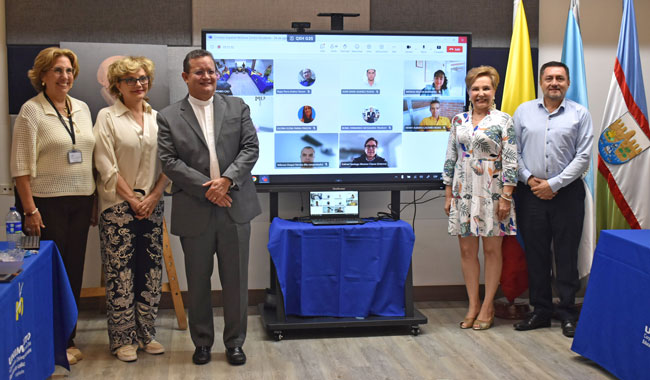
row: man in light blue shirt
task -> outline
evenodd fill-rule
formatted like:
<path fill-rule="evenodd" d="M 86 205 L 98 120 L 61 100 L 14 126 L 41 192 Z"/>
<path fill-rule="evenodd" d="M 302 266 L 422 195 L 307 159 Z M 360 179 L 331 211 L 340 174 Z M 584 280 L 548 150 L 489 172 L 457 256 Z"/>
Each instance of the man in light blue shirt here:
<path fill-rule="evenodd" d="M 539 78 L 544 97 L 521 104 L 513 115 L 519 156 L 519 183 L 517 187 L 517 213 L 518 227 L 523 237 L 528 266 L 530 301 L 535 310 L 528 318 L 514 325 L 515 329 L 523 331 L 550 326 L 553 313 L 562 321 L 562 331 L 565 336 L 573 337 L 578 314 L 575 308 L 575 294 L 580 289 L 577 265 L 577 259 L 584 215 L 584 202 L 585 192 L 581 176 L 589 168 L 593 139 L 593 129 L 591 117 L 587 109 L 579 104 L 565 98 L 570 82 L 568 67 L 561 62 L 552 61 L 542 65 Z M 551 258 L 554 254 L 556 286 L 560 301 L 554 310 L 552 299 L 551 276 Z"/>

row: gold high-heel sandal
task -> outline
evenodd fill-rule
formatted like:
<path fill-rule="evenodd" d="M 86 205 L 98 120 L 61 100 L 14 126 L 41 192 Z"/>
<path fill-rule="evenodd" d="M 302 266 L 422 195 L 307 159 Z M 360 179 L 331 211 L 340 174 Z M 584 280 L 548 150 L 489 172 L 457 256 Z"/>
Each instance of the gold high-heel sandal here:
<path fill-rule="evenodd" d="M 494 313 L 488 321 L 481 321 L 483 320 L 476 319 L 472 327 L 472 329 L 478 331 L 482 330 L 486 330 L 492 327 L 494 320 Z"/>
<path fill-rule="evenodd" d="M 472 329 L 476 319 L 476 315 L 475 317 L 465 318 L 459 324 L 461 329 Z"/>

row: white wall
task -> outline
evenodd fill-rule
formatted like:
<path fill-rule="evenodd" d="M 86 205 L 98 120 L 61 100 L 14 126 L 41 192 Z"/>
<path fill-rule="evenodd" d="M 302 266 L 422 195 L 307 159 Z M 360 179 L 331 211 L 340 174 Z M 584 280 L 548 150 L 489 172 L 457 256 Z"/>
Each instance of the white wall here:
<path fill-rule="evenodd" d="M 593 119 L 595 132 L 600 131 L 604 106 L 612 77 L 618 42 L 622 12 L 622 0 L 582 0 L 580 10 L 582 35 L 583 41 L 588 88 L 589 106 Z M 539 64 L 552 60 L 560 60 L 561 56 L 566 18 L 570 1 L 566 0 L 540 0 Z M 650 2 L 646 0 L 634 0 L 641 62 L 644 71 L 644 81 L 646 92 L 650 89 L 650 25 L 647 21 L 650 17 Z"/>

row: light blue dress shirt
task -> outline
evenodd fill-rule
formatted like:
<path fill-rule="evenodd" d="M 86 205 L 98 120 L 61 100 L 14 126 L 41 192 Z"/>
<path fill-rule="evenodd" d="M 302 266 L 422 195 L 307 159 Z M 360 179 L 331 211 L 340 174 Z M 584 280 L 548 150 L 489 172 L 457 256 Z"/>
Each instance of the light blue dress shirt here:
<path fill-rule="evenodd" d="M 568 185 L 577 179 L 588 169 L 592 152 L 593 136 L 593 128 L 591 116 L 586 108 L 575 102 L 565 98 L 559 107 L 549 114 L 541 98 L 521 104 L 514 113 L 514 125 L 518 150 L 519 180 L 526 183 L 530 175 L 547 180 L 553 192 L 557 192 L 561 188 Z"/>

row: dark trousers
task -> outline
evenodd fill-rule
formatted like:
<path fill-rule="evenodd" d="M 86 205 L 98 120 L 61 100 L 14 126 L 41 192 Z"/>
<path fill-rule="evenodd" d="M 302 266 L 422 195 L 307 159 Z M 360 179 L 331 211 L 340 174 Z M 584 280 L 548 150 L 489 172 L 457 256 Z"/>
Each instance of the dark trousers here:
<path fill-rule="evenodd" d="M 214 328 L 211 298 L 211 277 L 213 272 L 215 252 L 217 257 L 219 275 L 223 291 L 224 320 L 223 343 L 228 348 L 243 346 L 245 340 L 247 327 L 248 285 L 248 274 L 250 223 L 235 223 L 224 208 L 215 207 L 204 232 L 197 236 L 180 238 L 184 254 L 189 296 L 189 324 L 191 337 L 195 346 L 212 346 L 214 341 Z"/>
<path fill-rule="evenodd" d="M 45 228 L 41 229 L 41 239 L 54 241 L 61 255 L 75 300 L 78 306 L 81 292 L 87 240 L 93 205 L 93 196 L 63 196 L 47 198 L 34 197 L 34 202 L 41 215 Z M 74 345 L 73 340 L 76 334 L 76 325 L 68 341 L 68 346 Z M 22 204 L 18 201 L 16 205 L 19 212 L 23 215 Z"/>
<path fill-rule="evenodd" d="M 549 317 L 553 314 L 552 291 L 552 254 L 555 260 L 555 268 L 556 288 L 560 301 L 556 309 L 557 317 L 563 320 L 576 318 L 575 303 L 575 295 L 580 287 L 577 266 L 578 251 L 583 227 L 585 191 L 581 180 L 577 180 L 560 190 L 552 200 L 541 200 L 533 194 L 529 186 L 519 181 L 517 188 L 517 212 L 518 228 L 522 235 L 525 247 L 529 279 L 530 302 L 535 312 Z"/>
<path fill-rule="evenodd" d="M 162 284 L 163 202 L 159 202 L 149 218 L 140 220 L 135 218 L 135 213 L 126 201 L 103 210 L 99 220 L 100 242 L 106 285 L 106 295 L 109 343 L 112 353 L 122 346 L 140 343 L 146 346 L 155 336 L 155 321 L 157 316 Z"/>

